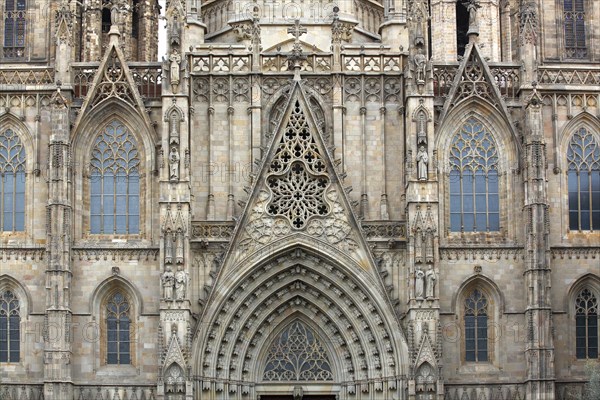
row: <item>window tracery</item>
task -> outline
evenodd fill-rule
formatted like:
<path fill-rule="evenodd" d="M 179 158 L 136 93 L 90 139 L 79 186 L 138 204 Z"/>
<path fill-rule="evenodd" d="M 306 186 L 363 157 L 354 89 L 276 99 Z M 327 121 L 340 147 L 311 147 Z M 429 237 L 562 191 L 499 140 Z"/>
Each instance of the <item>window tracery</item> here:
<path fill-rule="evenodd" d="M 128 299 L 120 292 L 115 292 L 109 299 L 106 305 L 106 327 L 107 355 L 106 360 L 107 364 L 131 364 L 130 331 L 130 304 Z"/>
<path fill-rule="evenodd" d="M 450 193 L 450 229 L 454 232 L 473 232 L 500 231 L 499 201 L 498 158 L 497 147 L 492 136 L 477 119 L 471 117 L 465 123 L 461 129 L 452 140 L 450 151 L 450 173 L 449 177 Z"/>
<path fill-rule="evenodd" d="M 565 46 L 566 56 L 569 58 L 586 58 L 587 56 L 585 20 L 586 16 L 584 2 L 586 0 L 564 0 L 563 7 L 564 28 L 565 38 Z"/>
<path fill-rule="evenodd" d="M 25 48 L 27 7 L 26 0 L 5 0 L 4 25 L 4 32 L 3 55 L 7 58 L 18 58 L 23 57 Z"/>
<path fill-rule="evenodd" d="M 568 170 L 569 214 L 569 225 L 571 230 L 600 230 L 600 146 L 591 133 L 586 128 L 581 128 L 575 132 L 570 141 L 567 152 Z"/>
<path fill-rule="evenodd" d="M 598 305 L 597 297 L 588 289 L 584 289 L 579 294 L 575 301 L 576 313 L 576 357 L 579 359 L 594 359 L 598 358 L 598 338 L 599 334 Z"/>
<path fill-rule="evenodd" d="M 264 381 L 333 381 L 333 376 L 328 355 L 320 340 L 311 329 L 306 326 L 303 322 L 296 320 L 273 340 L 269 349 L 263 376 Z"/>
<path fill-rule="evenodd" d="M 299 229 L 305 227 L 307 222 L 312 216 L 319 215 L 323 216 L 329 213 L 330 208 L 324 197 L 325 191 L 331 182 L 327 174 L 325 163 L 321 155 L 307 121 L 298 101 L 296 101 L 294 108 L 270 165 L 267 179 L 267 183 L 272 193 L 272 197 L 267 207 L 268 213 L 273 216 L 283 216 L 288 218 L 294 228 Z"/>
<path fill-rule="evenodd" d="M 475 289 L 471 293 L 466 299 L 464 305 L 465 342 L 465 361 L 472 362 L 483 362 L 488 361 L 488 300 L 482 291 Z"/>
<path fill-rule="evenodd" d="M 0 136 L 0 215 L 0 231 L 24 231 L 25 182 L 25 163 L 26 157 L 24 147 L 18 135 L 12 129 L 6 129 Z"/>
<path fill-rule="evenodd" d="M 132 234 L 139 233 L 140 207 L 139 193 L 140 189 L 140 159 L 135 138 L 123 124 L 113 121 L 98 135 L 94 143 L 91 160 L 91 196 L 90 200 L 91 208 L 90 231 L 95 234 Z"/>
<path fill-rule="evenodd" d="M 9 290 L 0 293 L 0 362 L 19 362 L 20 358 L 20 305 L 19 300 L 15 294 Z"/>

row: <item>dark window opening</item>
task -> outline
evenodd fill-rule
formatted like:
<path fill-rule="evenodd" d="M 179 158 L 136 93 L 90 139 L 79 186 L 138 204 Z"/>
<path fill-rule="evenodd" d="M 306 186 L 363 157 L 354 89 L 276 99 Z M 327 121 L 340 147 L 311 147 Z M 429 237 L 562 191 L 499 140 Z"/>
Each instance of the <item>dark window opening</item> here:
<path fill-rule="evenodd" d="M 104 0 L 103 2 L 102 15 L 102 33 L 107 33 L 110 31 L 111 25 L 111 15 L 110 4 L 108 1 Z"/>
<path fill-rule="evenodd" d="M 469 29 L 469 14 L 465 6 L 460 1 L 456 3 L 456 29 L 457 51 L 457 56 L 463 56 L 465 51 L 466 46 L 468 43 L 468 38 L 467 33 Z"/>
<path fill-rule="evenodd" d="M 140 14 L 139 9 L 140 7 L 139 0 L 134 0 L 133 2 L 132 23 L 132 27 L 131 36 L 134 38 L 139 39 L 139 32 Z"/>

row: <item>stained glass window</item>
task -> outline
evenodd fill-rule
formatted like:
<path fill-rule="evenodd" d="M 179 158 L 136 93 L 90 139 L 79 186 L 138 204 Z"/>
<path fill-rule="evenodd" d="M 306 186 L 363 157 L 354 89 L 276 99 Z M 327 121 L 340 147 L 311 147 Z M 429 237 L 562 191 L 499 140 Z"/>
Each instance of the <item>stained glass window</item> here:
<path fill-rule="evenodd" d="M 320 340 L 310 328 L 300 321 L 296 320 L 277 336 L 270 345 L 263 377 L 264 381 L 333 381 L 333 376 L 328 355 Z"/>
<path fill-rule="evenodd" d="M 139 170 L 140 160 L 136 140 L 124 125 L 115 121 L 105 127 L 95 140 L 91 160 L 91 168 L 90 199 L 91 209 L 90 232 L 96 234 L 132 234 L 139 233 L 140 185 L 140 177 Z"/>
<path fill-rule="evenodd" d="M 25 192 L 25 149 L 18 135 L 12 129 L 6 129 L 0 136 L 0 231 L 24 231 Z"/>
<path fill-rule="evenodd" d="M 596 296 L 588 289 L 584 289 L 578 296 L 575 303 L 576 307 L 576 355 L 578 359 L 594 359 L 598 358 L 598 337 L 599 333 L 598 318 L 598 301 Z"/>
<path fill-rule="evenodd" d="M 26 0 L 5 0 L 4 21 L 4 40 L 3 49 L 4 57 L 9 58 L 19 58 L 24 56 L 25 41 L 26 35 L 26 16 L 27 18 L 26 4 Z"/>
<path fill-rule="evenodd" d="M 479 289 L 474 289 L 465 301 L 464 306 L 465 342 L 465 360 L 472 362 L 483 362 L 488 361 L 488 301 L 484 294 Z"/>
<path fill-rule="evenodd" d="M 116 292 L 109 300 L 106 306 L 107 316 L 106 315 L 107 348 L 107 364 L 131 364 L 130 343 L 130 305 L 128 299 L 120 292 Z"/>
<path fill-rule="evenodd" d="M 452 232 L 477 232 L 500 231 L 498 175 L 498 158 L 497 147 L 492 136 L 477 119 L 470 117 L 454 137 L 450 149 L 450 174 L 449 178 L 450 192 L 450 227 Z"/>
<path fill-rule="evenodd" d="M 587 56 L 585 21 L 585 15 L 584 0 L 564 0 L 564 7 L 563 12 L 564 20 L 565 44 L 566 56 L 569 58 L 586 58 Z"/>
<path fill-rule="evenodd" d="M 11 290 L 0 292 L 0 362 L 19 362 L 20 358 L 20 307 L 19 300 Z"/>
<path fill-rule="evenodd" d="M 568 171 L 569 213 L 569 225 L 571 230 L 583 230 L 587 231 L 600 230 L 600 146 L 591 133 L 584 128 L 579 128 L 572 137 L 567 151 Z"/>

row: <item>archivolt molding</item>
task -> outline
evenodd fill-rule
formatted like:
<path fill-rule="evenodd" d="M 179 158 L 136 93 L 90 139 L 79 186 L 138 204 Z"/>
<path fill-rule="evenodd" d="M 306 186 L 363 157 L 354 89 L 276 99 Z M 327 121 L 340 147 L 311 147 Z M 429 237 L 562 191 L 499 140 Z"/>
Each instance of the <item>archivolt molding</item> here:
<path fill-rule="evenodd" d="M 386 316 L 394 314 L 380 310 L 387 303 L 378 292 L 372 293 L 345 271 L 320 258 L 295 249 L 289 256 L 282 255 L 258 268 L 238 276 L 235 286 L 221 289 L 219 297 L 204 314 L 205 320 L 201 325 L 207 333 L 206 338 L 198 338 L 195 354 L 200 354 L 201 364 L 196 367 L 204 379 L 254 381 L 260 361 L 259 353 L 268 339 L 269 331 L 292 312 L 300 312 L 326 329 L 330 339 L 337 344 L 339 360 L 346 360 L 340 379 L 344 381 L 375 379 L 400 375 L 402 360 L 406 355 L 406 342 L 396 320 L 389 321 Z M 232 281 L 224 278 L 224 282 Z"/>

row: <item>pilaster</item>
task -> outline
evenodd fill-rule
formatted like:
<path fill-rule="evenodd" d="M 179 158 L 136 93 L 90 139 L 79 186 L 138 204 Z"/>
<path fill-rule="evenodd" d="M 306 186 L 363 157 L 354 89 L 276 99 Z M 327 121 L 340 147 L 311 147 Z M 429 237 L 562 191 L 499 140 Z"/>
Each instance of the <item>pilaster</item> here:
<path fill-rule="evenodd" d="M 52 98 L 51 113 L 51 135 L 49 143 L 48 174 L 47 230 L 46 249 L 48 262 L 46 272 L 46 311 L 44 329 L 44 398 L 49 399 L 63 399 L 72 398 L 73 387 L 71 362 L 72 356 L 72 349 L 70 336 L 72 315 L 71 308 L 71 281 L 72 277 L 70 252 L 71 246 L 71 228 L 72 208 L 70 202 L 71 178 L 71 156 L 69 140 L 69 111 L 66 100 L 58 88 Z M 50 336 L 50 331 L 61 333 Z"/>
<path fill-rule="evenodd" d="M 526 228 L 525 245 L 525 278 L 527 298 L 526 316 L 527 330 L 527 340 L 525 350 L 527 365 L 527 398 L 542 400 L 553 400 L 555 395 L 555 386 L 553 328 L 551 296 L 551 265 L 549 239 L 549 215 L 548 210 L 546 144 L 543 136 L 542 103 L 533 84 L 533 92 L 529 98 L 525 109 L 524 180 Z"/>
<path fill-rule="evenodd" d="M 186 68 L 187 30 L 183 29 L 186 19 L 186 10 L 183 2 L 171 1 L 167 10 L 168 44 L 168 85 L 163 86 L 163 106 L 164 120 L 161 143 L 162 155 L 160 178 L 160 218 L 161 224 L 160 243 L 161 289 L 159 336 L 159 356 L 157 398 L 162 399 L 175 395 L 191 400 L 193 395 L 193 387 L 191 379 L 191 362 L 192 320 L 190 268 L 192 264 L 190 246 L 191 219 L 190 186 L 190 116 L 193 111 L 188 98 L 188 72 Z"/>

